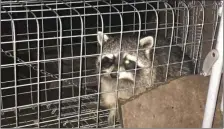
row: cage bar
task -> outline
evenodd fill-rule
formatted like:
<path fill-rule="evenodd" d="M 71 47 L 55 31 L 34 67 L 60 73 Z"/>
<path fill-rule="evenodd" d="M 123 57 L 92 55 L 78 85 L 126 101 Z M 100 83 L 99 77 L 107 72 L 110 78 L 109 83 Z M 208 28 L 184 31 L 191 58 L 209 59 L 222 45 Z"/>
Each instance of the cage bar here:
<path fill-rule="evenodd" d="M 1 109 L 1 128 L 16 127 L 64 128 L 87 127 L 91 128 L 100 127 L 98 128 L 110 127 L 107 122 L 110 109 L 106 109 L 100 105 L 100 76 L 106 74 L 96 71 L 96 59 L 102 55 L 102 48 L 99 48 L 96 37 L 99 30 L 106 34 L 116 34 L 120 36 L 119 43 L 121 48 L 123 35 L 128 34 L 137 34 L 139 39 L 142 34 L 152 33 L 155 40 L 153 48 L 152 63 L 153 68 L 164 67 L 166 72 L 160 81 L 156 82 L 155 85 L 166 83 L 168 79 L 168 72 L 171 65 L 180 65 L 179 76 L 182 76 L 184 67 L 189 61 L 193 63 L 194 74 L 199 73 L 205 55 L 221 40 L 217 38 L 217 32 L 220 19 L 217 17 L 219 1 L 213 1 L 177 0 L 173 1 L 159 0 L 120 0 L 116 1 L 110 0 L 56 0 L 31 1 L 25 0 L 2 0 L 1 6 L 1 74 L 5 76 L 1 76 L 1 98 L 2 102 Z M 188 60 L 181 54 L 181 61 L 170 62 L 170 52 L 175 45 L 179 46 L 185 54 L 189 55 L 190 59 Z M 169 52 L 164 58 L 166 62 L 158 65 L 154 64 L 155 51 L 166 48 Z M 159 35 L 168 41 L 169 45 L 161 45 L 157 42 Z M 120 127 L 120 122 L 116 121 L 112 127 Z M 137 49 L 132 51 L 138 53 L 142 49 Z M 209 18 L 209 12 L 213 13 L 213 16 Z M 135 93 L 134 86 L 130 88 Z M 137 66 L 134 70 L 136 75 Z M 209 34 L 204 30 L 209 30 Z M 213 9 L 208 11 L 209 8 Z"/>
<path fill-rule="evenodd" d="M 204 117 L 202 125 L 202 128 L 211 128 L 212 126 L 213 121 L 214 117 L 215 110 L 218 93 L 219 90 L 221 77 L 223 65 L 223 6 L 220 7 L 220 12 L 221 18 L 219 27 L 218 36 L 216 47 L 216 49 L 218 52 L 218 58 L 216 62 L 214 64 L 212 68 L 212 71 L 209 84 L 209 88 L 208 91 L 206 104 L 205 109 Z"/>

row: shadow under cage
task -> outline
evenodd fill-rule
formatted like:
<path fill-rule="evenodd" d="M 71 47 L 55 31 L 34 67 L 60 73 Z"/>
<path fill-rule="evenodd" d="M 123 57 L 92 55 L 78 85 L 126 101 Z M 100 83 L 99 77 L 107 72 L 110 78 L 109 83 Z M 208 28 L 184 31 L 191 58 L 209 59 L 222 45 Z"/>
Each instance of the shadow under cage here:
<path fill-rule="evenodd" d="M 37 127 L 46 128 L 53 127 L 57 128 L 90 127 L 108 127 L 107 119 L 109 111 L 100 105 L 100 90 L 97 78 L 100 75 L 96 69 L 96 59 L 100 54 L 100 47 L 97 42 L 97 32 L 101 31 L 107 34 L 131 34 L 152 35 L 156 38 L 158 35 L 166 40 L 170 44 L 155 44 L 154 51 L 157 51 L 158 57 L 160 51 L 166 50 L 170 51 L 174 46 L 179 46 L 183 52 L 191 58 L 184 60 L 185 56 L 179 55 L 182 60 L 173 62 L 169 60 L 169 54 L 160 56 L 165 59 L 163 64 L 154 64 L 154 67 L 163 67 L 168 71 L 170 65 L 180 65 L 181 67 L 190 62 L 193 64 L 192 70 L 192 74 L 199 74 L 201 67 L 201 63 L 216 41 L 216 27 L 218 24 L 217 10 L 219 6 L 219 1 L 166 1 L 122 0 L 117 1 L 107 0 L 71 1 L 66 0 L 50 1 L 5 1 L 1 1 L 1 89 L 1 98 L 2 102 L 1 109 L 1 128 L 16 127 Z M 161 76 L 157 83 L 160 84 L 167 82 L 167 72 L 166 76 Z M 117 121 L 114 127 L 120 127 L 120 122 Z M 183 76 L 179 68 L 180 73 L 179 76 Z"/>

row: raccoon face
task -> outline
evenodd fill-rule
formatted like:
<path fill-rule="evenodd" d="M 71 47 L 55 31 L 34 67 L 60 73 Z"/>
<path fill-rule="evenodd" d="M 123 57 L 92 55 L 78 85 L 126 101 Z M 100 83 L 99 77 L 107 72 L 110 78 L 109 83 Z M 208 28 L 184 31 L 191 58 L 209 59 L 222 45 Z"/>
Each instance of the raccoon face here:
<path fill-rule="evenodd" d="M 136 51 L 137 43 L 137 38 L 131 37 L 123 37 L 122 42 L 122 48 L 120 52 L 119 51 L 119 38 L 117 37 L 109 37 L 109 36 L 102 33 L 103 32 L 98 32 L 98 37 L 97 35 L 98 42 L 102 47 L 103 51 L 102 52 L 102 56 L 99 56 L 96 63 L 98 71 L 100 66 L 100 61 L 101 63 L 101 70 L 102 76 L 112 79 L 122 79 L 132 81 L 134 81 L 135 71 L 136 69 L 136 77 L 144 71 L 145 70 L 141 68 L 148 67 L 149 65 L 149 54 L 151 47 L 152 49 L 153 42 L 153 38 L 150 36 L 141 39 L 139 43 L 141 47 L 146 49 L 143 51 L 139 51 L 138 55 L 137 57 Z M 136 52 L 131 52 L 130 49 L 132 49 Z"/>
<path fill-rule="evenodd" d="M 136 69 L 136 74 L 138 74 L 138 72 L 142 69 L 138 69 L 144 67 L 144 65 L 140 63 L 140 60 L 137 64 L 133 56 L 132 56 L 127 53 L 121 53 L 120 56 L 120 62 L 119 59 L 119 55 L 117 54 L 108 54 L 103 56 L 101 60 L 101 73 L 105 74 L 103 76 L 109 77 L 113 79 L 125 79 L 130 81 L 134 81 L 135 67 Z M 100 62 L 97 63 L 98 67 L 100 66 Z"/>

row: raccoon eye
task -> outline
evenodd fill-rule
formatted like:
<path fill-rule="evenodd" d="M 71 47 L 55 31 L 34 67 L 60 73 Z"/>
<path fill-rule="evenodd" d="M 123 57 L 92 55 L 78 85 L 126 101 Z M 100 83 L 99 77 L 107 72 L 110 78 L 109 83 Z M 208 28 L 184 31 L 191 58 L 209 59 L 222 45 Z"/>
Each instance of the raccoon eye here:
<path fill-rule="evenodd" d="M 130 60 L 126 60 L 124 63 L 125 69 L 128 70 L 135 69 L 136 62 Z M 138 66 L 137 67 L 138 69 Z"/>
<path fill-rule="evenodd" d="M 107 57 L 104 57 L 101 62 L 101 66 L 104 68 L 108 68 L 112 65 L 114 60 Z"/>

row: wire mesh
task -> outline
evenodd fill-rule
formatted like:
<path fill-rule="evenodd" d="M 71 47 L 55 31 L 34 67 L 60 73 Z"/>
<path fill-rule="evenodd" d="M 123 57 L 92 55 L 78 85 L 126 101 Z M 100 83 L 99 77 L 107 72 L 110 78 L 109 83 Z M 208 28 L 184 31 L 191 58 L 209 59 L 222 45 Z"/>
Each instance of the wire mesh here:
<path fill-rule="evenodd" d="M 177 1 L 153 0 L 149 1 L 141 0 L 121 0 L 117 1 L 107 0 L 89 0 L 81 1 L 63 0 L 55 1 L 51 0 L 41 1 L 12 1 L 2 0 L 1 5 L 1 73 L 1 98 L 2 102 L 1 107 L 1 128 L 16 127 L 39 127 L 44 128 L 53 127 L 57 128 L 92 127 L 109 127 L 107 122 L 108 110 L 99 105 L 100 92 L 99 83 L 97 80 L 98 73 L 95 66 L 96 58 L 101 55 L 96 37 L 97 31 L 108 32 L 105 34 L 121 34 L 129 33 L 146 34 L 149 32 L 155 35 L 155 40 L 157 35 L 162 35 L 171 44 L 165 45 L 155 45 L 153 49 L 167 48 L 169 49 L 175 46 L 180 46 L 183 52 L 189 55 L 192 59 L 185 61 L 183 54 L 181 62 L 169 62 L 170 53 L 167 57 L 167 62 L 159 65 L 166 68 L 166 74 L 162 80 L 158 84 L 163 83 L 167 81 L 168 71 L 169 66 L 176 64 L 180 64 L 180 77 L 182 74 L 182 68 L 188 61 L 194 64 L 193 73 L 196 74 L 200 71 L 201 62 L 210 49 L 212 49 L 216 41 L 216 33 L 219 20 L 217 14 L 219 5 L 219 1 Z M 113 127 L 119 127 L 120 124 L 118 120 Z"/>

